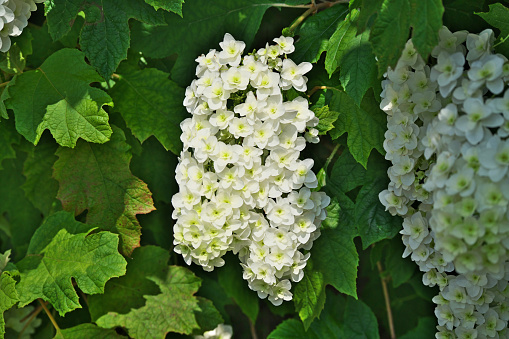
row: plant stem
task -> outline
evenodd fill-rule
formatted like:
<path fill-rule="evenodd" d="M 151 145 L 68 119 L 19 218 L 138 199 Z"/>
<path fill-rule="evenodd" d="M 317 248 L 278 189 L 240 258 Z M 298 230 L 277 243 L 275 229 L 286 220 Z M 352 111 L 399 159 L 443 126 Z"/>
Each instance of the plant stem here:
<path fill-rule="evenodd" d="M 44 302 L 44 301 L 39 298 L 38 299 L 38 300 L 52 323 L 57 332 L 60 332 L 60 329 L 54 318 L 49 311 Z"/>
<path fill-rule="evenodd" d="M 339 91 L 341 92 L 341 90 L 337 88 L 328 86 L 316 86 L 309 90 L 309 91 L 307 95 L 309 97 L 311 97 L 316 91 L 320 90 L 329 89 Z"/>
<path fill-rule="evenodd" d="M 389 295 L 385 278 L 383 276 L 383 269 L 380 261 L 377 262 L 377 267 L 379 272 L 384 296 L 386 309 L 388 318 L 390 334 L 391 339 L 396 339 L 396 335 L 395 333 L 393 317 L 391 308 Z"/>
<path fill-rule="evenodd" d="M 250 329 L 251 334 L 252 338 L 253 339 L 258 339 L 257 335 L 256 330 L 252 321 L 250 320 L 252 319 L 249 319 Z"/>
<path fill-rule="evenodd" d="M 340 146 L 340 144 L 336 144 L 332 152 L 326 160 L 325 164 L 324 165 L 324 169 L 326 173 L 329 165 L 332 160 L 337 152 Z"/>
<path fill-rule="evenodd" d="M 5 81 L 7 82 L 0 83 L 0 88 L 3 87 L 4 87 L 9 84 L 10 81 Z"/>
<path fill-rule="evenodd" d="M 24 326 L 20 332 L 19 333 L 18 338 L 21 338 L 24 332 L 28 327 L 33 320 L 42 310 L 43 309 L 42 306 L 39 306 L 28 316 L 23 319 L 20 321 L 24 321 L 26 320 L 26 322 Z M 28 317 L 28 320 L 25 319 Z"/>
<path fill-rule="evenodd" d="M 311 4 L 305 5 L 299 5 L 293 6 L 282 4 L 276 4 L 273 6 L 282 7 L 304 8 L 308 8 L 301 16 L 300 15 L 288 29 L 293 32 L 309 15 L 313 14 L 322 9 L 325 9 L 339 3 L 348 3 L 348 0 L 340 0 L 332 2 L 325 2 L 318 4 L 313 0 Z"/>

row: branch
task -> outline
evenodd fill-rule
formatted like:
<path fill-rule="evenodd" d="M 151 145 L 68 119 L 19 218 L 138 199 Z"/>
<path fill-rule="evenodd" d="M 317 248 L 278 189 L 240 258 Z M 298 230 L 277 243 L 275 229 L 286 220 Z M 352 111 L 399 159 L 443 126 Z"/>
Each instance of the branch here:
<path fill-rule="evenodd" d="M 46 305 L 42 299 L 38 298 L 38 300 L 52 323 L 58 334 L 59 331 L 60 333 L 60 329 L 54 318 L 51 314 L 46 306 Z"/>
<path fill-rule="evenodd" d="M 26 321 L 26 323 L 22 329 L 19 333 L 18 337 L 21 338 L 23 333 L 27 329 L 30 324 L 35 318 L 42 310 L 43 309 L 42 306 L 38 306 L 32 313 L 28 315 L 19 322 L 23 322 Z M 27 319 L 28 317 L 28 321 Z"/>
<path fill-rule="evenodd" d="M 293 32 L 309 15 L 314 14 L 320 10 L 328 8 L 340 3 L 348 3 L 350 0 L 340 0 L 329 2 L 323 2 L 319 4 L 315 4 L 315 0 L 312 0 L 312 3 L 307 5 L 293 5 L 279 4 L 275 4 L 272 6 L 279 7 L 304 8 L 308 8 L 309 9 L 296 19 L 293 24 L 289 27 L 289 31 Z"/>
<path fill-rule="evenodd" d="M 380 276 L 385 302 L 389 325 L 391 339 L 396 339 L 396 335 L 395 333 L 393 317 L 391 308 L 389 295 L 386 281 L 382 274 L 383 274 L 383 269 L 380 261 L 377 261 L 377 266 Z"/>

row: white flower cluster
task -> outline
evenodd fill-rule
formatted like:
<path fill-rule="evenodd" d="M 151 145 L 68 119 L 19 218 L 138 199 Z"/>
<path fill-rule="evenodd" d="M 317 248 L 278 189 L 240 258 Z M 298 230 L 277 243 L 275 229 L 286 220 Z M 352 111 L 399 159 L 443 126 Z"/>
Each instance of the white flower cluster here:
<path fill-rule="evenodd" d="M 307 99 L 299 96 L 289 101 L 283 101 L 289 89 L 305 92 L 307 79 L 304 75 L 313 67 L 307 61 L 297 65 L 285 56 L 294 51 L 293 38 L 283 36 L 274 40 L 277 44 L 268 46 L 246 56 L 241 56 L 246 45 L 226 33 L 220 51 L 212 50 L 197 58 L 196 78 L 187 89 L 184 105 L 193 116 L 181 122 L 183 149 L 176 171 L 179 192 L 171 199 L 175 210 L 174 243 L 176 252 L 182 254 L 186 262 L 200 264 L 207 272 L 224 265 L 223 255 L 230 250 L 239 255 L 249 287 L 257 292 L 260 298 L 268 297 L 274 305 L 280 305 L 284 300 L 292 300 L 291 281 L 297 282 L 302 279 L 309 254 L 304 254 L 302 249 L 309 250 L 320 234 L 319 228 L 326 215 L 325 208 L 331 200 L 325 193 L 312 191 L 318 183 L 312 168 L 314 163 L 312 159 L 299 160 L 300 152 L 306 147 L 306 140 L 318 143 L 317 118 L 309 108 Z"/>
<path fill-rule="evenodd" d="M 198 335 L 194 336 L 194 339 L 231 339 L 231 338 L 233 334 L 233 330 L 232 326 L 228 325 L 220 324 L 213 330 L 209 331 L 203 333 L 203 335 Z"/>
<path fill-rule="evenodd" d="M 494 37 L 493 31 L 486 30 L 477 35 L 463 31 L 452 33 L 444 26 L 439 32 L 440 42 L 432 53 L 432 67 L 426 65 L 409 40 L 395 70 L 389 69 L 384 80 L 381 107 L 388 115 L 388 129 L 385 135 L 386 158 L 393 163 L 388 172 L 391 181 L 387 190 L 380 193 L 379 198 L 391 214 L 404 216 L 402 236 L 406 249 L 404 253 L 417 263 L 424 274 L 423 283 L 430 286 L 438 285 L 441 293 L 432 300 L 438 305 L 435 311 L 439 324 L 436 338 L 509 338 L 508 322 L 509 318 L 509 129 L 509 61 L 503 56 L 492 52 Z"/>
<path fill-rule="evenodd" d="M 31 16 L 31 12 L 37 9 L 36 3 L 44 2 L 46 0 L 0 0 L 0 52 L 6 52 L 10 49 L 11 43 L 10 36 L 19 36 L 28 24 L 28 20 Z"/>

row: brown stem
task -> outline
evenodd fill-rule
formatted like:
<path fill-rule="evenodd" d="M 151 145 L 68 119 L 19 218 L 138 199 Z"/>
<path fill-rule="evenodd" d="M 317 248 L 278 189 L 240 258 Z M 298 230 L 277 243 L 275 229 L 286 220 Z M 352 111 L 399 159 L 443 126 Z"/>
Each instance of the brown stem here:
<path fill-rule="evenodd" d="M 42 306 L 38 306 L 33 312 L 19 322 L 24 322 L 26 319 L 26 322 L 24 326 L 20 332 L 19 333 L 18 338 L 21 338 L 24 332 L 35 318 L 42 310 L 43 309 Z"/>
<path fill-rule="evenodd" d="M 307 95 L 309 97 L 311 97 L 316 91 L 325 89 L 329 89 L 339 91 L 341 92 L 341 90 L 337 88 L 328 86 L 316 86 L 309 90 L 309 91 Z"/>
<path fill-rule="evenodd" d="M 324 2 L 317 5 L 314 0 L 311 4 L 298 6 L 287 6 L 289 5 L 284 6 L 280 4 L 273 5 L 279 7 L 284 7 L 305 8 L 309 8 L 302 15 L 298 17 L 295 21 L 289 28 L 290 31 L 294 31 L 309 15 L 314 14 L 320 10 L 328 8 L 336 4 L 341 3 L 348 3 L 348 0 L 340 0 L 332 2 Z"/>
<path fill-rule="evenodd" d="M 390 334 L 391 339 L 396 339 L 396 335 L 395 333 L 393 317 L 391 308 L 389 295 L 385 278 L 383 276 L 383 269 L 380 261 L 377 262 L 377 267 L 379 272 L 384 296 L 386 309 L 388 318 Z"/>
<path fill-rule="evenodd" d="M 7 82 L 0 83 L 0 88 L 3 87 L 4 87 L 9 84 L 10 81 L 5 81 Z"/>
<path fill-rule="evenodd" d="M 49 311 L 44 302 L 42 299 L 38 298 L 38 300 L 52 323 L 55 328 L 57 332 L 60 332 L 60 329 L 54 318 Z"/>
<path fill-rule="evenodd" d="M 250 330 L 252 337 L 252 339 L 258 339 L 257 335 L 256 330 L 252 321 L 251 322 L 251 318 L 250 320 L 249 318 Z"/>

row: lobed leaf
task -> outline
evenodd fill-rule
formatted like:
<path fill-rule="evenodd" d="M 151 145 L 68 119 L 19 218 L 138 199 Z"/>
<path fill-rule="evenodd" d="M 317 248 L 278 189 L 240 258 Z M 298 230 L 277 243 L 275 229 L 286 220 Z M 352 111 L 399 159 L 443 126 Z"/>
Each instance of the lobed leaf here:
<path fill-rule="evenodd" d="M 75 279 L 77 287 L 87 294 L 103 293 L 105 284 L 109 279 L 123 275 L 126 271 L 126 261 L 118 252 L 118 236 L 108 232 L 91 233 L 95 227 L 75 221 L 72 214 L 62 211 L 52 215 L 38 228 L 31 240 L 26 257 L 17 263 L 20 276 L 20 281 L 16 286 L 20 299 L 19 305 L 23 307 L 38 298 L 45 300 L 51 303 L 61 316 L 77 308 L 81 308 L 78 296 L 72 284 L 71 279 Z"/>
<path fill-rule="evenodd" d="M 173 12 L 177 14 L 182 17 L 182 5 L 184 2 L 184 0 L 145 0 L 146 3 L 152 6 L 157 10 L 161 8 L 167 11 Z"/>
<path fill-rule="evenodd" d="M 97 320 L 97 324 L 101 327 L 108 328 L 119 326 L 125 327 L 131 337 L 142 339 L 147 338 L 164 338 L 168 332 L 175 332 L 183 334 L 190 334 L 194 329 L 199 327 L 194 314 L 195 311 L 200 311 L 198 304 L 198 299 L 194 296 L 202 281 L 186 268 L 178 266 L 171 266 L 163 279 L 156 277 L 149 278 L 158 285 L 161 290 L 160 294 L 154 296 L 150 295 L 145 296 L 146 301 L 145 305 L 137 309 L 132 309 L 128 314 L 120 314 L 113 312 L 104 315 Z"/>
<path fill-rule="evenodd" d="M 16 282 L 9 272 L 2 272 L 0 275 L 0 337 L 3 338 L 5 331 L 5 323 L 3 315 L 5 311 L 9 309 L 16 304 L 19 300 L 18 294 L 15 287 Z"/>
<path fill-rule="evenodd" d="M 116 104 L 115 109 L 119 111 L 134 135 L 142 142 L 152 135 L 156 137 L 166 149 L 178 155 L 182 148 L 180 122 L 189 115 L 183 106 L 184 90 L 171 81 L 168 74 L 156 69 L 148 68 L 141 70 L 131 68 L 120 74 L 118 83 L 113 87 L 111 94 Z"/>
<path fill-rule="evenodd" d="M 333 139 L 338 139 L 344 132 L 348 133 L 348 138 L 347 142 L 349 150 L 356 160 L 366 168 L 368 159 L 372 149 L 377 149 L 380 153 L 384 154 L 383 144 L 386 127 L 386 116 L 379 108 L 374 96 L 370 94 L 366 95 L 363 100 L 360 107 L 345 93 L 338 91 L 333 91 L 333 95 L 329 107 L 333 110 L 339 112 L 339 116 L 334 125 L 336 127 L 330 133 Z"/>
<path fill-rule="evenodd" d="M 298 32 L 299 38 L 295 44 L 296 49 L 291 56 L 291 59 L 298 63 L 299 62 L 306 61 L 314 63 L 320 59 L 322 53 L 327 50 L 330 38 L 347 14 L 348 10 L 347 6 L 343 4 L 338 4 L 320 12 L 304 21 Z"/>
<path fill-rule="evenodd" d="M 500 30 L 500 35 L 498 39 L 500 43 L 496 46 L 496 50 L 501 53 L 505 55 L 509 55 L 509 23 L 507 19 L 509 18 L 509 9 L 500 3 L 496 3 L 489 6 L 489 12 L 485 13 L 476 13 L 492 26 Z"/>
<path fill-rule="evenodd" d="M 439 42 L 438 32 L 442 26 L 442 16 L 444 12 L 444 8 L 441 0 L 430 0 L 426 1 L 416 0 L 410 0 L 411 12 L 411 24 L 413 28 L 412 41 L 415 47 L 422 57 L 426 59 L 433 49 Z"/>
<path fill-rule="evenodd" d="M 120 235 L 120 244 L 121 252 L 127 255 L 131 254 L 134 248 L 139 246 L 141 230 L 136 214 L 147 214 L 154 209 L 151 194 L 144 182 L 132 175 L 129 166 L 131 159 L 130 147 L 125 141 L 124 133 L 116 127 L 110 141 L 102 146 L 79 141 L 75 149 L 59 148 L 56 153 L 59 158 L 54 165 L 54 177 L 59 183 L 59 189 L 57 197 L 62 203 L 63 209 L 78 215 L 87 210 L 86 223 L 95 225 Z"/>
<path fill-rule="evenodd" d="M 13 109 L 16 122 L 16 129 L 29 141 L 36 145 L 47 127 L 61 146 L 74 147 L 78 138 L 82 138 L 88 142 L 103 143 L 110 139 L 111 129 L 108 123 L 108 114 L 100 107 L 105 104 L 112 105 L 111 98 L 100 89 L 88 86 L 91 82 L 102 81 L 93 68 L 84 61 L 84 54 L 76 49 L 62 49 L 53 54 L 36 70 L 26 72 L 16 76 L 16 83 L 8 89 L 11 97 L 7 100 L 8 108 Z"/>
<path fill-rule="evenodd" d="M 319 317 L 325 304 L 325 284 L 322 272 L 320 272 L 307 269 L 302 280 L 297 284 L 294 293 L 294 297 L 295 309 L 303 323 L 306 332 L 315 318 Z"/>
<path fill-rule="evenodd" d="M 112 329 L 107 329 L 101 328 L 94 324 L 88 323 L 84 323 L 79 325 L 61 330 L 55 335 L 54 339 L 88 339 L 92 338 L 109 339 L 120 339 L 125 337 L 118 334 Z"/>

